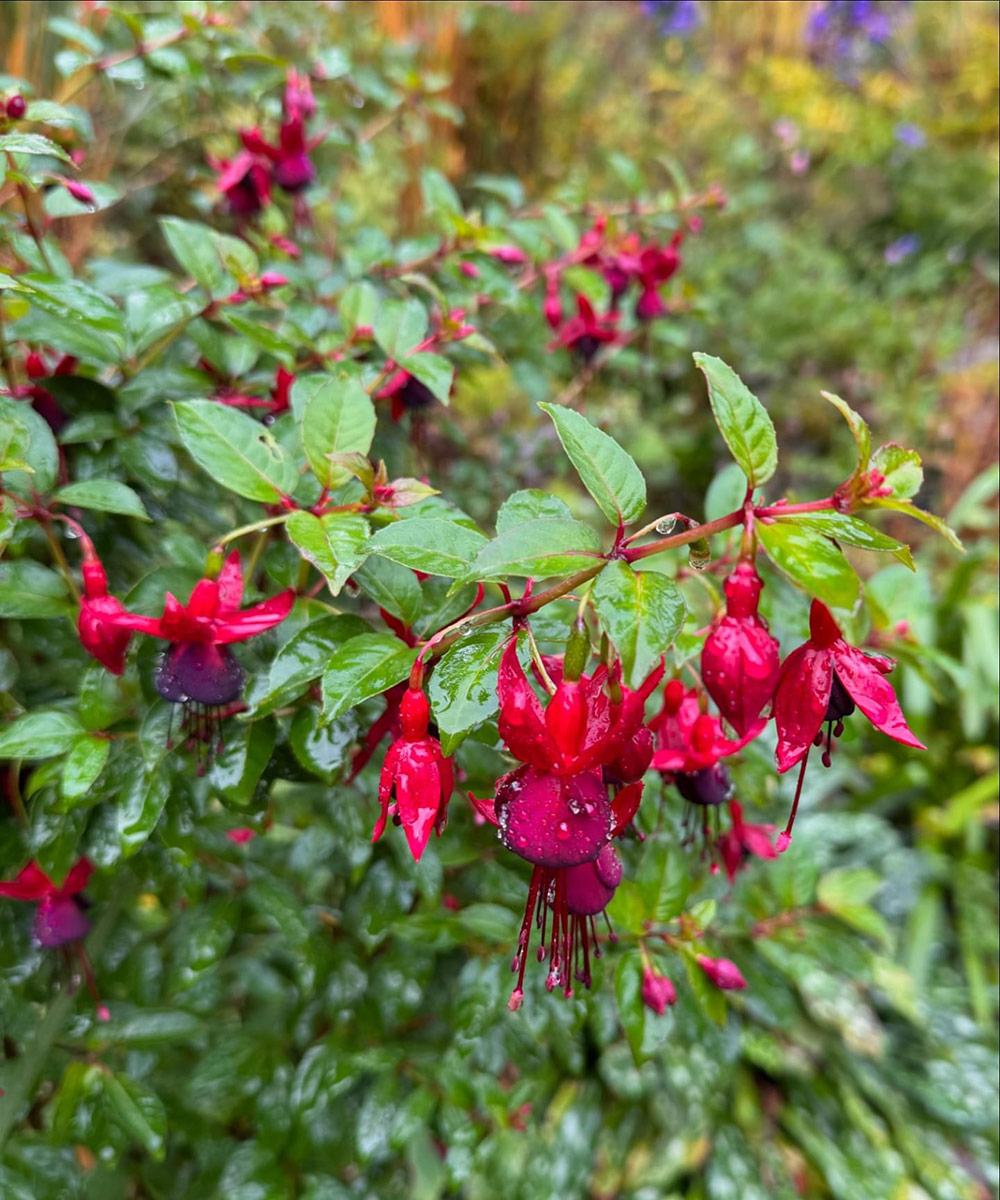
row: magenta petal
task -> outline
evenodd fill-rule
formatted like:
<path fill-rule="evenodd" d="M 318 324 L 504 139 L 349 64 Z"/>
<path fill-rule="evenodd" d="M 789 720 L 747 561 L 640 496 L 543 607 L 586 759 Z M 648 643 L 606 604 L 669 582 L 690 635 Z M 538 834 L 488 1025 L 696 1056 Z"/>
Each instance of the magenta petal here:
<path fill-rule="evenodd" d="M 240 555 L 238 551 L 234 551 L 227 556 L 217 580 L 218 590 L 218 612 L 223 613 L 238 610 L 242 601 L 243 589 L 243 576 Z"/>
<path fill-rule="evenodd" d="M 890 683 L 885 679 L 878 666 L 869 656 L 843 641 L 834 646 L 832 652 L 838 677 L 846 690 L 861 711 L 875 727 L 902 744 L 920 749 L 926 749 L 909 728 Z"/>
<path fill-rule="evenodd" d="M 779 773 L 783 773 L 798 763 L 807 753 L 824 720 L 832 688 L 833 666 L 830 651 L 814 648 L 809 642 L 790 653 L 782 667 L 774 696 L 774 714 L 778 735 L 776 758 Z"/>
<path fill-rule="evenodd" d="M 516 854 L 535 865 L 551 867 L 571 866 L 594 860 L 609 840 L 611 825 L 611 812 L 606 789 L 596 774 L 589 773 L 563 778 L 531 768 L 505 789 L 499 814 L 504 845 Z"/>
<path fill-rule="evenodd" d="M 603 911 L 614 897 L 615 890 L 622 877 L 622 867 L 612 846 L 606 845 L 596 861 L 567 868 L 565 874 L 566 903 L 569 913 L 580 916 L 593 916 Z M 605 868 L 602 872 L 602 863 Z"/>
<path fill-rule="evenodd" d="M 239 612 L 228 613 L 215 619 L 213 630 L 213 640 L 218 644 L 228 644 L 249 639 L 266 631 L 281 622 L 290 612 L 295 600 L 294 590 L 289 589 L 279 595 Z"/>

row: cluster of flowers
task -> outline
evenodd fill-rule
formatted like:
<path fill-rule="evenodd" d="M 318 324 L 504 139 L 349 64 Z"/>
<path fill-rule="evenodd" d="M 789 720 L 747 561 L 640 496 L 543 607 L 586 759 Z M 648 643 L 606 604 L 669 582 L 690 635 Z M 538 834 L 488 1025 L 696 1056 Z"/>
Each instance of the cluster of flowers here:
<path fill-rule="evenodd" d="M 661 664 L 636 691 L 623 686 L 617 660 L 584 673 L 591 647 L 582 626 L 571 634 L 564 658 L 535 660 L 535 674 L 549 701 L 544 705 L 519 663 L 516 626 L 499 666 L 499 734 L 518 766 L 498 780 L 493 799 L 470 798 L 480 819 L 496 827 L 503 847 L 533 865 L 527 903 L 512 969 L 518 973 L 509 1007 L 519 1008 L 533 921 L 541 931 L 538 961 L 548 961 L 547 987 L 571 994 L 574 980 L 590 986 L 592 957 L 600 955 L 595 918 L 604 912 L 622 878 L 623 866 L 613 843 L 627 831 L 638 809 L 646 770 L 657 769 L 700 816 L 704 841 L 732 880 L 749 855 L 772 859 L 789 845 L 809 751 L 823 745 L 822 760 L 828 767 L 833 742 L 856 707 L 878 728 L 902 744 L 923 748 L 907 726 L 886 675 L 894 663 L 848 645 L 826 606 L 813 601 L 809 639 L 781 662 L 779 647 L 757 609 L 763 584 L 750 560 L 742 560 L 725 583 L 726 611 L 715 621 L 702 650 L 700 687 L 687 687 L 676 677 L 665 684 L 660 711 L 647 723 L 644 707 L 665 673 Z M 453 784 L 453 768 L 430 729 L 430 709 L 419 683 L 411 683 L 401 700 L 402 732 L 387 754 L 380 782 L 381 815 L 373 837 L 381 837 L 389 818 L 402 826 L 414 858 L 420 858 L 432 830 L 442 833 Z M 735 754 L 766 728 L 768 704 L 777 727 L 777 767 L 780 774 L 802 763 L 793 809 L 785 830 L 772 843 L 772 827 L 745 822 L 723 759 Z M 697 958 L 708 978 L 722 989 L 746 986 L 737 968 L 727 959 Z M 657 1012 L 673 1000 L 673 985 L 647 965 L 644 998 Z M 731 822 L 725 832 L 709 818 L 727 804 Z M 720 715 L 708 712 L 707 698 L 714 700 Z M 726 737 L 723 720 L 738 734 Z"/>
<path fill-rule="evenodd" d="M 884 50 L 898 25 L 900 16 L 910 8 L 907 0 L 893 0 L 892 4 L 883 0 L 826 0 L 815 7 L 806 24 L 805 39 L 810 52 L 817 61 L 850 73 L 854 68 L 862 66 L 875 54 Z"/>
<path fill-rule="evenodd" d="M 243 148 L 233 159 L 211 159 L 210 164 L 216 172 L 218 190 L 225 198 L 230 213 L 239 219 L 246 219 L 257 214 L 271 202 L 271 184 L 296 197 L 314 181 L 317 173 L 309 154 L 322 139 L 323 134 L 307 137 L 305 125 L 316 109 L 309 76 L 290 68 L 283 97 L 283 115 L 276 144 L 269 142 L 257 126 L 239 131 Z"/>

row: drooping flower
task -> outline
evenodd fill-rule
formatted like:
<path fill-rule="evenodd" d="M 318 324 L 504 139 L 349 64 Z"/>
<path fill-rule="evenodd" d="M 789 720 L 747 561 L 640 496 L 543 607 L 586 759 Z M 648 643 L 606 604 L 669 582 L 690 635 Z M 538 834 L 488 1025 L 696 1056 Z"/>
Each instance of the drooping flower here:
<path fill-rule="evenodd" d="M 89 930 L 90 924 L 78 899 L 93 872 L 93 865 L 85 858 L 80 858 L 61 885 L 56 885 L 35 861 L 29 862 L 13 881 L 0 883 L 0 896 L 35 903 L 37 907 L 33 925 L 34 937 L 40 945 L 51 948 L 82 939 Z"/>
<path fill-rule="evenodd" d="M 78 619 L 78 633 L 82 646 L 112 674 L 121 675 L 124 670 L 126 653 L 132 636 L 132 630 L 117 623 L 117 619 L 129 615 L 119 600 L 108 593 L 106 572 L 88 540 L 84 542 L 84 558 L 82 569 L 84 588 Z"/>
<path fill-rule="evenodd" d="M 381 774 L 379 788 L 380 815 L 372 836 L 373 843 L 381 836 L 390 816 L 401 824 L 413 857 L 418 862 L 434 829 L 440 837 L 446 820 L 448 803 L 453 787 L 453 769 L 451 759 L 444 756 L 438 739 L 429 735 L 430 707 L 424 692 L 411 686 L 404 693 L 399 705 L 399 719 L 402 735 L 389 747 Z"/>
<path fill-rule="evenodd" d="M 724 717 L 741 736 L 756 722 L 762 710 L 772 698 L 780 667 L 779 645 L 768 631 L 767 624 L 758 614 L 758 604 L 763 584 L 750 561 L 741 561 L 724 583 L 727 603 L 726 614 L 715 622 L 705 642 L 702 654 L 702 676 L 706 689 Z"/>
<path fill-rule="evenodd" d="M 584 362 L 590 362 L 602 345 L 615 342 L 619 336 L 617 326 L 618 315 L 613 312 L 598 316 L 589 300 L 584 295 L 576 295 L 577 314 L 566 320 L 558 331 L 556 338 L 550 344 L 550 348 L 564 347 L 579 355 Z"/>
<path fill-rule="evenodd" d="M 105 619 L 116 626 L 166 640 L 170 643 L 162 658 L 154 680 L 155 688 L 166 701 L 184 706 L 186 732 L 196 741 L 210 741 L 224 708 L 241 696 L 245 674 L 228 646 L 259 635 L 281 622 L 289 613 L 295 600 L 293 588 L 241 611 L 243 577 L 240 556 L 235 550 L 227 557 L 217 579 L 202 579 L 195 587 L 186 606 L 180 603 L 169 591 L 166 595 L 163 615 L 157 619 L 126 612 L 108 615 Z"/>
<path fill-rule="evenodd" d="M 641 991 L 643 1003 L 657 1015 L 662 1016 L 665 1012 L 667 1007 L 673 1005 L 677 999 L 675 987 L 669 978 L 658 973 L 651 964 L 644 967 Z"/>
<path fill-rule="evenodd" d="M 788 656 L 781 668 L 774 699 L 774 713 L 778 735 L 776 755 L 778 773 L 784 773 L 805 758 L 812 744 L 821 744 L 823 723 L 827 724 L 826 749 L 822 758 L 828 766 L 833 738 L 841 734 L 843 720 L 858 708 L 876 728 L 902 744 L 919 749 L 926 748 L 909 729 L 892 687 L 884 677 L 896 666 L 894 660 L 868 654 L 847 644 L 829 609 L 818 600 L 813 600 L 810 613 L 810 638 Z"/>
<path fill-rule="evenodd" d="M 25 372 L 31 382 L 19 393 L 30 398 L 33 407 L 57 435 L 68 421 L 69 417 L 50 390 L 38 381 L 48 378 L 73 374 L 78 364 L 78 359 L 71 355 L 61 355 L 51 369 L 47 365 L 44 352 L 32 351 L 25 356 Z"/>
<path fill-rule="evenodd" d="M 436 399 L 428 387 L 404 369 L 399 368 L 392 373 L 386 383 L 375 393 L 375 400 L 391 400 L 391 417 L 394 422 L 398 422 L 406 412 L 422 411 L 436 404 Z"/>
<path fill-rule="evenodd" d="M 716 838 L 715 848 L 721 860 L 730 884 L 734 882 L 738 872 L 750 856 L 771 859 L 776 857 L 778 852 L 771 840 L 774 826 L 754 824 L 743 821 L 742 807 L 736 800 L 730 799 L 728 804 L 731 822 L 730 830 Z"/>
<path fill-rule="evenodd" d="M 270 201 L 270 176 L 267 159 L 260 154 L 244 148 L 231 159 L 209 159 L 209 164 L 217 174 L 216 185 L 217 191 L 224 196 L 230 213 L 237 218 L 246 218 L 254 216 L 265 208 Z"/>

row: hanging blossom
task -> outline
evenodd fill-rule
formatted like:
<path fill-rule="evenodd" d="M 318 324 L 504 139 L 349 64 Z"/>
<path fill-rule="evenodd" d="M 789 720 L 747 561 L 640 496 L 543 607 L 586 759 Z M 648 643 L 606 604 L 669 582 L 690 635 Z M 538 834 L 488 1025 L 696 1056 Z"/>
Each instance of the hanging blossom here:
<path fill-rule="evenodd" d="M 35 861 L 28 863 L 13 881 L 0 882 L 0 896 L 37 904 L 33 926 L 34 937 L 39 944 L 48 948 L 58 947 L 82 939 L 91 928 L 79 898 L 93 871 L 93 865 L 84 857 L 73 866 L 62 885 L 56 885 Z"/>
<path fill-rule="evenodd" d="M 618 340 L 619 335 L 617 327 L 618 316 L 615 312 L 598 316 L 589 300 L 584 295 L 576 295 L 576 315 L 566 320 L 558 330 L 556 338 L 550 343 L 550 349 L 564 347 L 575 353 L 585 362 L 590 362 L 603 344 L 611 344 Z"/>
<path fill-rule="evenodd" d="M 234 551 L 227 557 L 217 579 L 202 579 L 195 587 L 186 606 L 167 592 L 162 617 L 154 618 L 121 611 L 102 618 L 107 625 L 160 638 L 169 642 L 154 679 L 154 687 L 167 702 L 183 705 L 183 728 L 193 742 L 212 742 L 225 708 L 239 698 L 244 684 L 244 672 L 228 646 L 257 636 L 281 622 L 290 613 L 295 597 L 293 588 L 241 611 L 243 577 L 240 555 Z"/>
<path fill-rule="evenodd" d="M 533 866 L 528 898 L 512 969 L 519 975 L 508 1006 L 516 1010 L 523 1000 L 523 982 L 533 920 L 542 932 L 538 958 L 550 962 L 546 986 L 571 996 L 573 979 L 591 986 L 591 958 L 600 956 L 595 919 L 606 908 L 622 878 L 622 866 L 612 843 L 631 823 L 641 798 L 642 783 L 629 782 L 611 800 L 603 769 L 630 774 L 636 763 L 634 744 L 644 719 L 644 702 L 662 677 L 662 664 L 634 691 L 619 685 L 620 664 L 611 672 L 602 665 L 590 677 L 581 672 L 586 634 L 574 632 L 554 691 L 545 707 L 535 693 L 518 661 L 516 639 L 512 639 L 504 653 L 498 673 L 499 732 L 509 751 L 521 764 L 498 781 L 493 801 L 472 799 L 480 815 L 495 826 L 505 847 Z M 550 910 L 553 930 L 545 944 Z"/>
<path fill-rule="evenodd" d="M 423 691 L 410 685 L 399 702 L 398 719 L 401 735 L 390 747 L 382 768 L 379 787 L 380 814 L 371 841 L 377 841 L 384 831 L 389 817 L 402 826 L 412 855 L 418 862 L 434 829 L 439 837 L 446 823 L 448 802 L 453 789 L 453 768 L 451 758 L 444 757 L 439 740 L 429 734 L 430 705 Z"/>
<path fill-rule="evenodd" d="M 724 868 L 730 884 L 734 882 L 738 873 L 752 856 L 767 859 L 775 858 L 778 852 L 772 841 L 774 826 L 749 823 L 743 820 L 742 806 L 733 798 L 728 803 L 731 824 L 729 830 L 716 839 L 715 848 Z"/>
<path fill-rule="evenodd" d="M 724 583 L 727 604 L 725 615 L 715 621 L 704 643 L 701 661 L 703 683 L 724 717 L 741 736 L 752 727 L 772 698 L 780 667 L 780 646 L 757 611 L 763 583 L 751 562 L 741 561 Z"/>
<path fill-rule="evenodd" d="M 774 713 L 778 736 L 776 759 L 778 772 L 782 774 L 801 762 L 802 768 L 788 824 L 779 839 L 778 850 L 783 850 L 789 842 L 801 792 L 805 766 L 811 747 L 826 744 L 822 754 L 823 766 L 830 766 L 833 740 L 842 734 L 844 720 L 859 709 L 876 728 L 901 744 L 918 749 L 926 749 L 909 728 L 890 683 L 884 678 L 895 668 L 895 660 L 866 653 L 848 644 L 828 608 L 816 599 L 810 609 L 810 638 L 790 654 L 782 665 L 775 692 Z M 827 726 L 825 738 L 821 727 Z"/>

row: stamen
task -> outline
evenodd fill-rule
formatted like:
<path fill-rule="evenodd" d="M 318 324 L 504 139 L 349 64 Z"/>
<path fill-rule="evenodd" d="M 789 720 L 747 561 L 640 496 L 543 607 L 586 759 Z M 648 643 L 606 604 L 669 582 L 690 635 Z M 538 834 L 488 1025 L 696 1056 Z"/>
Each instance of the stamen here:
<path fill-rule="evenodd" d="M 796 816 L 800 800 L 809 753 L 808 749 L 804 757 L 803 757 L 792 807 L 786 828 L 776 839 L 775 847 L 778 853 L 784 852 L 790 843 L 792 830 Z"/>

